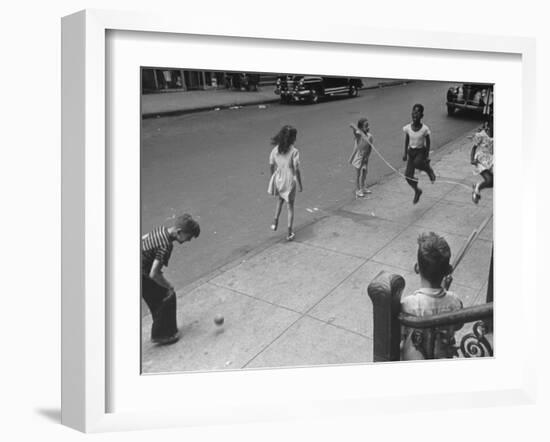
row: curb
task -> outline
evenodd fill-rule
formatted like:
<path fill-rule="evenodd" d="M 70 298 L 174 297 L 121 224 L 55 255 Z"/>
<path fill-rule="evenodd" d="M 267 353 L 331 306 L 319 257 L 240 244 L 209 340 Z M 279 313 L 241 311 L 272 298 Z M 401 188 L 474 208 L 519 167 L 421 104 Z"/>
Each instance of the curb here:
<path fill-rule="evenodd" d="M 142 115 L 142 119 L 160 118 L 161 117 L 178 116 L 187 114 L 196 113 L 226 109 L 229 109 L 235 107 L 243 107 L 263 104 L 268 103 L 278 102 L 279 98 L 277 97 L 273 99 L 258 99 L 257 101 L 253 101 L 245 103 L 235 103 L 219 105 L 211 106 L 213 105 L 206 106 L 187 109 L 183 109 L 167 111 L 148 113 Z"/>
<path fill-rule="evenodd" d="M 235 103 L 211 106 L 212 105 L 186 109 L 181 109 L 166 111 L 146 113 L 142 114 L 142 119 L 147 119 L 164 117 L 177 116 L 193 113 L 197 113 L 216 110 L 229 109 L 236 106 L 241 107 L 251 106 L 279 102 L 279 97 L 275 97 L 272 99 L 268 99 L 264 98 L 244 103 Z M 369 90 L 409 84 L 413 80 L 395 80 L 397 81 L 381 82 L 374 85 L 364 87 L 359 90 Z"/>

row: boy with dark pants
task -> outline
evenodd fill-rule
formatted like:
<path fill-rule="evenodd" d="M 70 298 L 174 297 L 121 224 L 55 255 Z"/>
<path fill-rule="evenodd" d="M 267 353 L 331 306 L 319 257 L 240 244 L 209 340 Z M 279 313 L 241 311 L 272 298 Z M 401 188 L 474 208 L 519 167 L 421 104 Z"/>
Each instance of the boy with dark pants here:
<path fill-rule="evenodd" d="M 176 315 L 176 296 L 174 287 L 165 277 L 162 271 L 163 267 L 167 266 L 173 247 L 173 242 L 176 241 L 181 244 L 199 236 L 200 232 L 200 226 L 190 215 L 185 214 L 176 218 L 169 227 L 160 226 L 142 237 L 142 281 L 141 288 L 143 297 L 153 317 L 153 323 L 151 331 L 151 341 L 157 344 L 162 345 L 175 343 L 179 338 Z"/>
<path fill-rule="evenodd" d="M 412 111 L 412 122 L 402 128 L 405 134 L 405 141 L 404 146 L 405 150 L 403 160 L 407 162 L 405 175 L 408 183 L 415 191 L 413 202 L 414 205 L 419 201 L 422 191 L 418 186 L 418 179 L 415 178 L 415 169 L 421 170 L 427 173 L 432 183 L 437 179 L 433 170 L 430 165 L 429 155 L 430 151 L 430 138 L 431 132 L 427 125 L 422 123 L 424 108 L 422 104 L 414 104 Z"/>

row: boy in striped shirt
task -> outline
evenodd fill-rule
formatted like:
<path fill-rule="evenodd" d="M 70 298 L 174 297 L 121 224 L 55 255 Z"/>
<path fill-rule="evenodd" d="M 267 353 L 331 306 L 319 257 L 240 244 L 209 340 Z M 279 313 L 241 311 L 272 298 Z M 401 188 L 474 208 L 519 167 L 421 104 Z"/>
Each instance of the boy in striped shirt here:
<path fill-rule="evenodd" d="M 156 228 L 142 237 L 141 251 L 142 257 L 142 295 L 153 317 L 153 323 L 151 331 L 151 339 L 154 343 L 162 345 L 174 343 L 179 339 L 176 316 L 176 296 L 174 287 L 164 276 L 162 269 L 168 265 L 172 250 L 174 241 L 183 244 L 200 235 L 200 226 L 188 213 L 176 218 L 170 227 L 161 226 Z"/>

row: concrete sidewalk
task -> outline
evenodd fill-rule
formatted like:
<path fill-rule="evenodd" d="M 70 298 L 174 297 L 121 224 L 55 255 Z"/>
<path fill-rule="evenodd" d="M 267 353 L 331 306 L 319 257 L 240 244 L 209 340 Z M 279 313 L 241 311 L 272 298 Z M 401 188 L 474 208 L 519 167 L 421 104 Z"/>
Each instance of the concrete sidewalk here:
<path fill-rule="evenodd" d="M 433 231 L 447 238 L 453 253 L 457 253 L 470 233 L 492 214 L 492 189 L 484 190 L 479 206 L 471 202 L 471 184 L 479 179 L 472 171 L 469 161 L 471 141 L 466 135 L 442 148 L 431 161 L 439 179 L 432 185 L 425 174 L 420 174 L 420 186 L 424 192 L 418 204 L 412 205 L 413 192 L 402 176 L 395 174 L 371 188 L 372 194 L 367 198 L 352 200 L 330 211 L 318 211 L 314 221 L 297 231 L 295 242 L 285 242 L 285 229 L 282 221 L 280 241 L 263 247 L 178 292 L 178 324 L 183 338 L 174 345 L 162 347 L 152 345 L 149 340 L 151 319 L 148 314 L 142 321 L 142 352 L 144 373 L 314 365 L 373 362 L 372 307 L 366 288 L 375 275 L 384 270 L 401 274 L 406 280 L 405 295 L 418 287 L 419 277 L 413 271 L 416 255 L 416 239 L 421 232 Z M 452 288 L 468 306 L 485 302 L 493 237 L 492 219 L 462 261 L 455 273 Z M 213 319 L 218 312 L 226 318 L 223 327 L 214 326 Z"/>
<path fill-rule="evenodd" d="M 163 116 L 173 116 L 188 113 L 227 108 L 237 106 L 257 105 L 279 101 L 279 97 L 274 93 L 275 85 L 260 86 L 258 91 L 239 91 L 227 89 L 216 89 L 180 92 L 168 92 L 142 95 L 142 118 L 153 118 Z M 369 89 L 404 84 L 406 80 L 400 80 L 373 78 L 363 78 L 364 89 Z"/>

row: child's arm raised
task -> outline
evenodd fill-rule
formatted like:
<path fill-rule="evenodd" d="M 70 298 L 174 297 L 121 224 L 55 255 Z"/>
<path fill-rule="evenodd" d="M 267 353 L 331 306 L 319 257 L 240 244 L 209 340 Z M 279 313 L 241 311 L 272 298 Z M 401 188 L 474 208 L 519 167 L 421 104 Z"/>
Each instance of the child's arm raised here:
<path fill-rule="evenodd" d="M 348 160 L 349 163 L 351 164 L 356 154 L 357 150 L 357 144 L 355 144 L 352 152 Z M 357 139 L 359 136 L 359 132 L 358 128 L 354 125 L 353 124 L 349 124 L 349 127 L 352 128 L 354 135 Z"/>
<path fill-rule="evenodd" d="M 352 128 L 355 137 L 359 139 L 359 138 L 363 138 L 368 140 L 368 137 L 366 133 L 359 129 L 353 124 L 350 124 L 349 127 Z"/>

